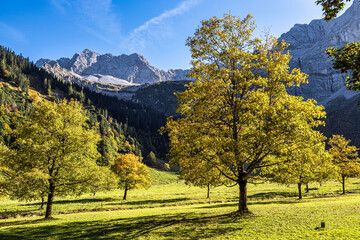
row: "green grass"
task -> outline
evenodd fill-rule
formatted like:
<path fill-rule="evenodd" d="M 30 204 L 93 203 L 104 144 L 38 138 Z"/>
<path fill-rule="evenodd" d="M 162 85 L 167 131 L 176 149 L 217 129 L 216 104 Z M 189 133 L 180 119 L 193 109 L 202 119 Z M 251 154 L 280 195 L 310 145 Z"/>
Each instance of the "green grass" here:
<path fill-rule="evenodd" d="M 212 190 L 210 199 L 206 199 L 206 189 L 187 186 L 177 180 L 176 174 L 151 170 L 154 184 L 150 189 L 130 190 L 127 201 L 122 201 L 122 190 L 100 193 L 95 196 L 89 195 L 78 197 L 57 198 L 54 207 L 55 212 L 54 219 L 45 221 L 42 216 L 30 217 L 44 213 L 38 210 L 39 202 L 25 203 L 3 199 L 0 204 L 0 216 L 8 218 L 0 220 L 0 239 L 360 239 L 360 180 L 354 178 L 347 186 L 347 190 L 354 193 L 340 196 L 341 185 L 336 182 L 329 182 L 322 185 L 312 183 L 310 193 L 305 195 L 304 199 L 299 201 L 296 196 L 296 185 L 288 186 L 267 183 L 248 186 L 250 214 L 242 217 L 233 214 L 237 208 L 237 200 L 238 188 L 219 187 Z M 318 228 L 323 220 L 326 225 L 325 229 Z M 158 184 L 163 180 L 168 184 L 162 185 Z"/>
<path fill-rule="evenodd" d="M 169 172 L 161 171 L 151 168 L 150 169 L 150 174 L 152 181 L 152 185 L 161 185 L 173 183 L 177 183 L 178 181 L 178 174 L 173 172 Z"/>

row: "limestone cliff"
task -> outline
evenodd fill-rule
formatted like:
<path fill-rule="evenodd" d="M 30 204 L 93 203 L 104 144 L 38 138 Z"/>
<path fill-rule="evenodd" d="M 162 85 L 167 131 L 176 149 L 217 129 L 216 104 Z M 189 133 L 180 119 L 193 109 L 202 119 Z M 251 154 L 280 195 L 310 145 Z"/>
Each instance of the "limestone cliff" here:
<path fill-rule="evenodd" d="M 280 39 L 290 44 L 289 50 L 292 57 L 290 64 L 291 67 L 299 68 L 308 75 L 309 84 L 305 84 L 297 88 L 293 88 L 290 92 L 293 94 L 315 99 L 321 104 L 325 105 L 336 97 L 344 96 L 345 98 L 349 98 L 357 94 L 344 88 L 345 76 L 338 71 L 331 68 L 331 59 L 325 53 L 326 48 L 331 47 L 340 47 L 350 42 L 360 42 L 360 0 L 354 0 L 352 6 L 346 10 L 346 12 L 337 18 L 327 22 L 323 20 L 314 20 L 307 24 L 297 24 L 288 32 L 281 35 Z"/>

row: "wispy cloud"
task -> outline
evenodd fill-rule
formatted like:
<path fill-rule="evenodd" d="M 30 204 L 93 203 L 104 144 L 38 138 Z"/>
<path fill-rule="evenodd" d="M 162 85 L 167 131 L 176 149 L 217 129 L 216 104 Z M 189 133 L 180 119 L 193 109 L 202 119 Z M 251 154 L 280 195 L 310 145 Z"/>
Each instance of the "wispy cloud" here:
<path fill-rule="evenodd" d="M 76 25 L 93 36 L 108 44 L 115 44 L 121 49 L 127 52 L 140 51 L 149 46 L 156 40 L 164 39 L 173 34 L 173 26 L 171 18 L 184 14 L 204 0 L 185 0 L 173 9 L 165 11 L 159 15 L 152 18 L 133 30 L 127 35 L 122 34 L 121 29 L 121 24 L 116 14 L 113 10 L 113 0 L 79 0 L 75 1 L 69 0 L 50 0 L 51 5 L 60 13 L 63 14 Z"/>
<path fill-rule="evenodd" d="M 198 4 L 201 0 L 189 0 L 182 2 L 180 5 L 173 9 L 172 10 L 166 11 L 159 15 L 147 21 L 142 25 L 135 29 L 133 32 L 135 34 L 139 32 L 143 31 L 149 28 L 153 25 L 156 25 L 161 23 L 165 20 L 174 16 L 183 14 L 193 7 Z"/>
<path fill-rule="evenodd" d="M 110 37 L 115 38 L 121 36 L 121 27 L 116 15 L 112 10 L 113 7 L 112 0 L 82 0 L 78 2 L 78 9 L 82 16 L 82 22 L 86 22 L 92 24 L 88 27 L 93 29 L 97 34 L 101 34 L 105 37 Z"/>
<path fill-rule="evenodd" d="M 181 15 L 185 13 L 198 4 L 204 0 L 186 0 L 176 7 L 170 10 L 166 11 L 159 15 L 147 21 L 140 26 L 133 30 L 129 35 L 119 46 L 121 48 L 127 48 L 131 51 L 138 51 L 143 49 L 150 45 L 152 41 L 160 38 L 164 38 L 171 34 L 171 25 L 166 21 L 175 16 Z"/>
<path fill-rule="evenodd" d="M 0 22 L 0 35 L 5 36 L 5 37 L 15 41 L 18 42 L 22 43 L 26 43 L 26 41 L 25 37 L 23 33 L 19 31 L 7 24 L 3 22 Z"/>
<path fill-rule="evenodd" d="M 121 34 L 121 30 L 120 23 L 117 19 L 116 14 L 112 12 L 113 5 L 112 0 L 79 0 L 75 1 L 65 0 L 51 0 L 51 4 L 61 13 L 67 15 L 74 23 L 76 25 L 95 37 L 107 43 L 115 43 L 115 39 L 119 41 Z"/>
<path fill-rule="evenodd" d="M 71 7 L 70 1 L 69 3 L 67 0 L 51 0 L 50 2 L 56 9 L 60 11 L 60 13 L 65 14 L 67 13 L 67 9 Z"/>

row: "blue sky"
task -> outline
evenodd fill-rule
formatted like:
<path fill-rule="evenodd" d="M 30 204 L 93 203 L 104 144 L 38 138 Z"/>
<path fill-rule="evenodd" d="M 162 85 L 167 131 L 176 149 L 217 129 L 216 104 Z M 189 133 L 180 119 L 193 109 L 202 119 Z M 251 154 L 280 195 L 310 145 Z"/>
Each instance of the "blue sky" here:
<path fill-rule="evenodd" d="M 278 37 L 297 23 L 308 23 L 313 19 L 318 19 L 322 17 L 321 7 L 315 5 L 315 0 L 30 0 L 8 0 L 1 3 L 0 14 L 0 45 L 9 47 L 17 53 L 29 58 L 34 61 L 40 58 L 57 59 L 61 57 L 71 57 L 75 52 L 80 52 L 86 48 L 101 53 L 111 53 L 115 55 L 126 54 L 136 52 L 144 56 L 153 66 L 166 70 L 170 68 L 189 68 L 190 56 L 189 50 L 185 45 L 186 38 L 192 35 L 202 19 L 208 19 L 213 16 L 221 17 L 225 13 L 231 11 L 232 15 L 244 17 L 248 14 L 253 15 L 257 25 L 256 35 L 260 35 L 263 31 L 270 28 L 271 34 Z"/>

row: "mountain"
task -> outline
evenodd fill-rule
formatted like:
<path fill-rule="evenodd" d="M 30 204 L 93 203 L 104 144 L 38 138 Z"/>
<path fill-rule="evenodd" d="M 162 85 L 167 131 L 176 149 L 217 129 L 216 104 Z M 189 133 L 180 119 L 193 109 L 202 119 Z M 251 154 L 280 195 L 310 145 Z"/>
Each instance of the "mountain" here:
<path fill-rule="evenodd" d="M 347 90 L 345 84 L 346 74 L 341 74 L 339 70 L 332 69 L 331 59 L 325 54 L 325 50 L 329 47 L 341 47 L 350 42 L 360 42 L 360 0 L 354 0 L 352 5 L 339 17 L 328 22 L 321 20 L 314 20 L 307 24 L 297 24 L 288 32 L 281 35 L 280 39 L 290 44 L 289 51 L 292 56 L 290 63 L 290 68 L 299 68 L 308 75 L 309 84 L 305 84 L 290 90 L 290 93 L 303 96 L 305 99 L 312 98 L 316 99 L 318 103 L 324 105 L 328 116 L 325 120 L 326 126 L 319 129 L 328 137 L 334 134 L 340 134 L 352 140 L 352 144 L 360 147 L 360 108 L 359 106 L 360 96 L 359 92 Z"/>
<path fill-rule="evenodd" d="M 299 68 L 308 75 L 309 83 L 288 90 L 292 94 L 302 96 L 306 99 L 313 98 L 326 107 L 327 114 L 326 127 L 321 129 L 328 137 L 334 134 L 342 134 L 347 138 L 353 140 L 352 144 L 360 147 L 360 109 L 357 105 L 360 100 L 360 93 L 346 90 L 345 83 L 346 75 L 332 68 L 331 59 L 324 52 L 329 47 L 340 47 L 349 42 L 360 42 L 360 0 L 354 0 L 352 5 L 344 14 L 329 22 L 322 20 L 314 20 L 307 24 L 297 24 L 286 33 L 282 34 L 280 39 L 290 44 L 289 51 L 292 56 L 290 63 L 290 68 Z M 174 115 L 177 104 L 174 92 L 186 90 L 185 84 L 189 81 L 173 81 L 186 79 L 187 70 L 170 70 L 166 72 L 152 67 L 145 58 L 138 54 L 114 56 L 110 54 L 101 55 L 86 49 L 82 53 L 76 54 L 71 58 L 62 58 L 56 61 L 41 59 L 37 62 L 37 66 L 42 66 L 50 72 L 56 75 L 79 84 L 90 91 L 116 97 L 120 99 L 128 99 L 135 103 L 148 107 L 165 116 Z M 135 127 L 142 126 L 146 123 L 140 122 Z M 114 104 L 113 109 L 117 108 Z"/>
<path fill-rule="evenodd" d="M 142 103 L 142 99 L 130 101 L 103 94 L 78 84 L 55 77 L 44 68 L 39 68 L 28 59 L 16 54 L 8 48 L 0 46 L 0 142 L 10 145 L 15 139 L 16 135 L 9 135 L 9 129 L 15 130 L 21 123 L 22 115 L 28 115 L 32 108 L 32 103 L 46 99 L 52 101 L 56 101 L 63 98 L 69 99 L 75 99 L 81 102 L 87 111 L 88 118 L 88 122 L 92 128 L 97 129 L 101 137 L 98 147 L 101 156 L 98 160 L 99 164 L 107 164 L 109 160 L 118 154 L 131 153 L 141 156 L 146 156 L 151 152 L 155 153 L 157 157 L 166 160 L 168 151 L 168 138 L 164 135 L 160 135 L 158 131 L 160 127 L 164 126 L 166 122 L 166 117 L 164 113 L 167 109 L 162 105 L 158 103 L 156 108 L 152 108 Z M 164 100 L 172 101 L 176 103 L 176 98 L 173 94 L 169 94 L 170 98 L 154 94 L 149 102 L 156 103 L 158 97 Z M 157 91 L 160 95 L 167 91 L 157 87 Z M 144 88 L 149 89 L 153 87 L 148 84 L 143 84 Z M 171 81 L 167 82 L 176 84 L 179 81 Z M 64 75 L 68 70 L 62 68 Z M 128 90 L 137 87 L 129 87 L 127 91 L 135 93 Z M 142 96 L 150 95 L 146 91 Z M 54 61 L 53 65 L 60 65 Z M 14 115 L 6 114 L 10 113 Z"/>
<path fill-rule="evenodd" d="M 40 59 L 35 63 L 39 67 L 43 67 L 55 75 L 66 77 L 70 80 L 76 79 L 86 81 L 95 82 L 103 84 L 111 84 L 119 86 L 139 85 L 149 83 L 161 82 L 171 80 L 187 80 L 188 70 L 180 70 L 180 69 L 164 71 L 154 67 L 141 55 L 136 53 L 129 55 L 121 54 L 123 55 L 117 56 L 108 53 L 102 55 L 86 49 L 80 53 L 76 53 L 72 58 L 61 58 L 55 61 L 48 59 Z"/>
<path fill-rule="evenodd" d="M 326 105 L 331 101 L 339 97 L 344 97 L 348 99 L 358 94 L 345 88 L 345 81 L 346 75 L 337 70 L 331 68 L 331 59 L 326 55 L 325 50 L 329 47 L 340 47 L 350 42 L 360 42 L 360 0 L 354 0 L 353 4 L 346 11 L 346 12 L 337 18 L 327 22 L 323 20 L 314 20 L 307 24 L 297 24 L 291 28 L 289 32 L 282 34 L 279 40 L 283 40 L 290 44 L 289 49 L 292 58 L 290 64 L 290 68 L 299 68 L 310 76 L 308 78 L 309 83 L 296 88 L 291 89 L 290 93 L 303 96 L 305 99 L 312 98 L 316 100 L 321 104 Z"/>

